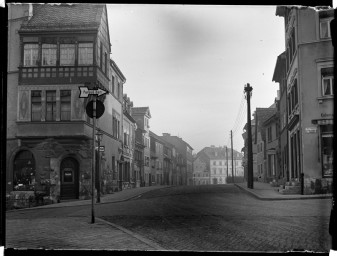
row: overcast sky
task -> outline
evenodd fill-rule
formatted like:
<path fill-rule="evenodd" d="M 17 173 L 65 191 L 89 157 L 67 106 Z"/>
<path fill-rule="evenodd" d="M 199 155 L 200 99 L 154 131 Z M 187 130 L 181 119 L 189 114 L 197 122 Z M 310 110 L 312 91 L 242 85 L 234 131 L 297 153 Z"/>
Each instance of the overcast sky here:
<path fill-rule="evenodd" d="M 150 129 L 159 136 L 166 132 L 179 136 L 193 147 L 195 153 L 208 146 L 230 146 L 230 130 L 235 131 L 233 139 L 234 149 L 240 151 L 243 146 L 242 129 L 247 120 L 243 86 L 248 82 L 253 88 L 251 103 L 252 112 L 258 107 L 268 107 L 272 105 L 277 95 L 278 85 L 272 79 L 277 57 L 285 50 L 284 27 L 283 18 L 275 15 L 276 6 L 239 6 L 153 5 L 108 5 L 108 13 L 111 45 L 111 57 L 119 67 L 126 78 L 124 91 L 133 102 L 135 107 L 149 107 L 152 117 L 150 121 Z"/>

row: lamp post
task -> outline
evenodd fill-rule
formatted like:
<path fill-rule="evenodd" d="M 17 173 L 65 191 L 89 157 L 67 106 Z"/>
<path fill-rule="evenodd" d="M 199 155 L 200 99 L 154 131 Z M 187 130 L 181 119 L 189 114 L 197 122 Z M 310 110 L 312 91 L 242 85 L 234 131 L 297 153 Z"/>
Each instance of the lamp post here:
<path fill-rule="evenodd" d="M 96 167 L 96 180 L 97 198 L 97 203 L 100 203 L 100 142 L 102 141 L 103 135 L 101 132 L 101 131 L 98 127 L 96 135 L 96 140 L 98 144 L 97 152 L 98 158 L 97 156 Z"/>

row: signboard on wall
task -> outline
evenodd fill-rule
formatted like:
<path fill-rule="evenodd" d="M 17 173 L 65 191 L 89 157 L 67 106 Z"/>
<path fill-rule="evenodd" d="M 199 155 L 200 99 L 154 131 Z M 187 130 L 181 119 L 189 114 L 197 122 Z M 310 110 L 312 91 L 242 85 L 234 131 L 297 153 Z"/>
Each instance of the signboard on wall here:
<path fill-rule="evenodd" d="M 308 127 L 306 128 L 305 129 L 306 133 L 317 133 L 317 127 Z"/>

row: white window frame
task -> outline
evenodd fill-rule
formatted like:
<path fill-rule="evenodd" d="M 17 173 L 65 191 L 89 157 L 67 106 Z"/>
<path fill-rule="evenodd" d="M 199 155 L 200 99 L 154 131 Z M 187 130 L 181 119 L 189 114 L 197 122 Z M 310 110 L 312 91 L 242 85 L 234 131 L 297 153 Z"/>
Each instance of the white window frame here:
<path fill-rule="evenodd" d="M 44 66 L 56 66 L 57 58 L 57 44 L 42 44 L 42 56 L 41 65 Z"/>
<path fill-rule="evenodd" d="M 328 18 L 324 19 L 320 19 L 319 26 L 320 32 L 319 30 L 320 34 L 319 32 L 320 36 L 320 39 L 324 39 L 331 38 L 330 21 L 331 23 L 332 18 Z M 324 37 L 322 34 L 322 24 L 327 24 L 328 35 Z"/>
<path fill-rule="evenodd" d="M 333 83 L 334 77 L 332 76 L 325 76 L 327 77 L 322 77 L 321 85 L 322 93 L 322 97 L 331 96 L 333 96 Z M 324 86 L 324 81 L 327 80 L 330 82 L 330 94 L 325 94 L 324 89 L 325 89 Z"/>
<path fill-rule="evenodd" d="M 37 43 L 25 43 L 24 46 L 24 60 L 23 65 L 26 66 L 37 66 L 38 57 L 38 53 L 39 47 Z"/>

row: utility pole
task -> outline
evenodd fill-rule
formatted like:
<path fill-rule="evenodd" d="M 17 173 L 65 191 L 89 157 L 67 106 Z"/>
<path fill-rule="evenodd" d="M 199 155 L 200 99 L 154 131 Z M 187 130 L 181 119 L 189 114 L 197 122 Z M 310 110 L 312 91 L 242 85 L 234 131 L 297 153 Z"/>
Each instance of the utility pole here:
<path fill-rule="evenodd" d="M 227 168 L 227 172 L 226 174 L 227 176 L 226 175 L 227 179 L 228 180 L 228 149 L 226 145 L 226 160 Z"/>
<path fill-rule="evenodd" d="M 253 88 L 251 87 L 249 83 L 247 83 L 247 84 L 244 88 L 245 94 L 246 92 L 247 106 L 247 123 L 248 143 L 248 176 L 247 187 L 253 189 L 253 162 L 252 143 L 251 124 L 251 117 L 250 119 L 251 114 L 250 105 L 250 101 L 251 93 Z"/>
<path fill-rule="evenodd" d="M 232 129 L 231 132 L 231 153 L 232 167 L 232 182 L 235 183 L 234 178 L 234 173 L 233 158 L 233 142 L 232 133 Z"/>
<path fill-rule="evenodd" d="M 95 166 L 96 168 L 95 160 L 96 156 L 95 147 L 96 141 L 95 137 L 96 127 L 96 100 L 97 96 L 95 94 L 93 97 L 93 129 L 92 138 L 93 142 L 92 149 L 92 173 L 91 177 L 92 185 L 92 192 L 91 213 L 92 211 L 91 219 L 91 223 L 95 223 L 95 216 L 94 205 L 95 187 Z"/>

